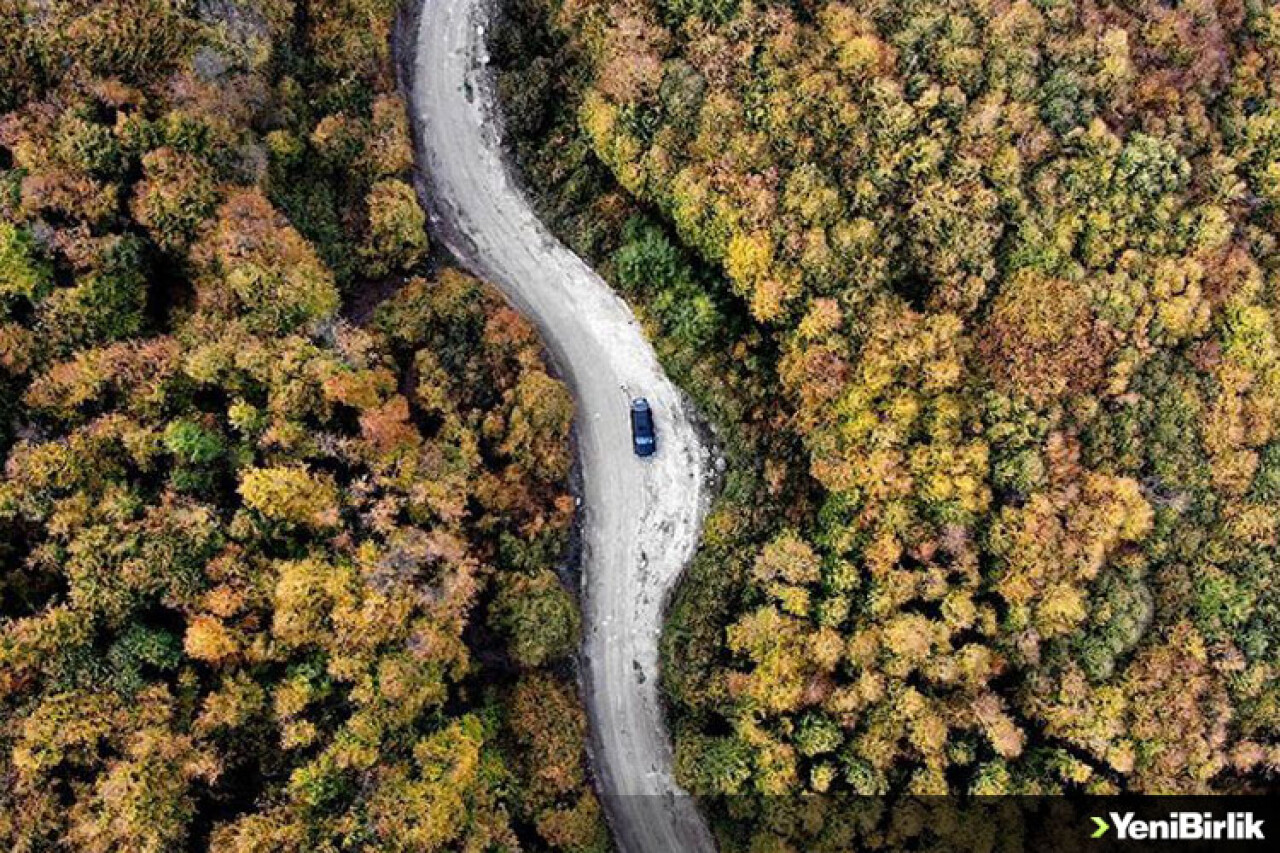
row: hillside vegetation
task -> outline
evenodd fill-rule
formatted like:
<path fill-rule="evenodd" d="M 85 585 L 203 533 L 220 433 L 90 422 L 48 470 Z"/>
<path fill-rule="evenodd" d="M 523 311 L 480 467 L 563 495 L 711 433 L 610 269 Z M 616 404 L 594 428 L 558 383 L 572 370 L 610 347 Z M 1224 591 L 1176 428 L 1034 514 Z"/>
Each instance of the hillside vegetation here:
<path fill-rule="evenodd" d="M 547 372 L 535 332 L 485 285 L 455 270 L 429 266 L 425 218 L 410 183 L 412 148 L 388 53 L 393 0 L 0 0 L 0 682 L 0 848 L 11 851 L 284 851 L 496 849 L 606 850 L 609 841 L 584 766 L 585 723 L 567 662 L 577 644 L 578 607 L 552 570 L 567 546 L 574 503 L 567 492 L 571 397 Z"/>
<path fill-rule="evenodd" d="M 792 3 L 721 0 L 568 0 L 515 4 L 496 50 L 521 160 L 550 215 L 641 306 L 664 356 L 721 426 L 732 461 L 726 490 L 667 628 L 665 680 L 675 717 L 678 778 L 711 807 L 729 848 L 814 850 L 903 843 L 854 821 L 849 805 L 863 795 L 1249 791 L 1273 785 L 1280 760 L 1280 585 L 1276 571 L 1280 510 L 1280 7 L 1263 1 L 861 0 Z M 908 831 L 923 840 L 940 830 L 924 821 Z"/>

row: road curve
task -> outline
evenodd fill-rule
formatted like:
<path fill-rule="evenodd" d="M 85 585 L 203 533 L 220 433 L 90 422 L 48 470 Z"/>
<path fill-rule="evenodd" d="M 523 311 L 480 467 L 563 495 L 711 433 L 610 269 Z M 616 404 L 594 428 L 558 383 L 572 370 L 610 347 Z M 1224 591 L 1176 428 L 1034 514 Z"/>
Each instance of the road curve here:
<path fill-rule="evenodd" d="M 511 302 L 535 323 L 577 402 L 576 436 L 583 482 L 583 689 L 592 731 L 591 749 L 596 779 L 618 846 L 626 852 L 714 851 L 712 839 L 691 798 L 677 787 L 672 775 L 672 753 L 658 692 L 658 643 L 665 601 L 695 549 L 707 494 L 707 459 L 683 397 L 666 377 L 628 306 L 580 259 L 559 242 L 538 219 L 509 170 L 502 150 L 493 76 L 487 69 L 486 32 L 495 0 L 422 0 L 413 58 L 411 100 L 433 231 L 464 264 L 502 289 Z M 646 396 L 655 410 L 660 452 L 646 461 L 631 453 L 627 404 L 629 394 Z"/>

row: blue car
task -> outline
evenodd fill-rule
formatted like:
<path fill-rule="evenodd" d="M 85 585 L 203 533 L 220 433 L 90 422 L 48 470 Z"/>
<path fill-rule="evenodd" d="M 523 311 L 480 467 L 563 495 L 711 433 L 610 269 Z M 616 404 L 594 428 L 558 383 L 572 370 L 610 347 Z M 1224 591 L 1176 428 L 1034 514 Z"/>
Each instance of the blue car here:
<path fill-rule="evenodd" d="M 656 451 L 656 434 L 653 413 L 646 399 L 641 397 L 632 400 L 630 406 L 630 416 L 634 451 L 637 456 L 646 457 L 653 455 Z"/>

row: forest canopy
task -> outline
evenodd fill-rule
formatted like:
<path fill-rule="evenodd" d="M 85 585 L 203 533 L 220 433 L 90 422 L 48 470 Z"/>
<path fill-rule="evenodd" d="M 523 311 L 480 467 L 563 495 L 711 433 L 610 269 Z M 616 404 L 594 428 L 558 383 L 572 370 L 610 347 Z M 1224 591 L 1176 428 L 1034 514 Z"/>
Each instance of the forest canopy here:
<path fill-rule="evenodd" d="M 547 371 L 535 331 L 481 282 L 430 261 L 424 214 L 411 184 L 412 145 L 390 58 L 392 0 L 51 0 L 2 0 L 0 10 L 0 847 L 10 851 L 267 851 L 505 849 L 607 850 L 607 832 L 586 778 L 584 721 L 568 662 L 579 632 L 577 604 L 555 571 L 569 540 L 569 393 Z"/>
<path fill-rule="evenodd" d="M 1280 590 L 1276 578 L 1280 483 L 1280 7 L 1270 2 L 1003 0 L 707 0 L 573 0 L 515 3 L 496 50 L 511 120 L 536 138 L 512 143 L 565 237 L 593 256 L 642 310 L 664 358 L 717 421 L 732 461 L 724 492 L 665 631 L 664 683 L 673 705 L 678 779 L 710 808 L 727 849 L 837 849 L 890 843 L 848 816 L 858 795 L 1089 792 L 1207 793 L 1270 790 L 1280 766 Z"/>

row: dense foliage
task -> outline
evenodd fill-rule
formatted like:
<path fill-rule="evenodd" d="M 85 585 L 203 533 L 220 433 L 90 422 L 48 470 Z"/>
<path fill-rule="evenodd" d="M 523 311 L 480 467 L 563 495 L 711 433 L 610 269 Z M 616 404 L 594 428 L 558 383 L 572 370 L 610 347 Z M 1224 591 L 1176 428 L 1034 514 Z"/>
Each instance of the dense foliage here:
<path fill-rule="evenodd" d="M 518 149 L 536 184 L 555 188 L 548 206 L 645 311 L 667 357 L 710 404 L 738 458 L 698 560 L 667 626 L 665 680 L 676 715 L 678 777 L 718 813 L 725 843 L 763 849 L 837 849 L 850 842 L 849 798 L 864 794 L 1251 790 L 1274 783 L 1280 760 L 1280 585 L 1276 584 L 1280 522 L 1280 6 L 1265 1 L 851 0 L 844 2 L 569 0 L 518 13 L 552 22 L 535 35 L 508 31 L 500 42 L 508 107 L 543 143 Z M 591 210 L 575 217 L 566 198 Z"/>
<path fill-rule="evenodd" d="M 0 847 L 14 851 L 605 849 L 609 840 L 585 776 L 584 719 L 567 665 L 578 633 L 576 604 L 552 571 L 566 545 L 574 503 L 567 493 L 570 396 L 546 371 L 534 330 L 480 283 L 454 270 L 427 270 L 424 216 L 409 182 L 412 148 L 388 53 L 392 0 L 64 0 L 0 1 L 0 731 Z M 398 292 L 374 310 L 375 293 Z"/>

